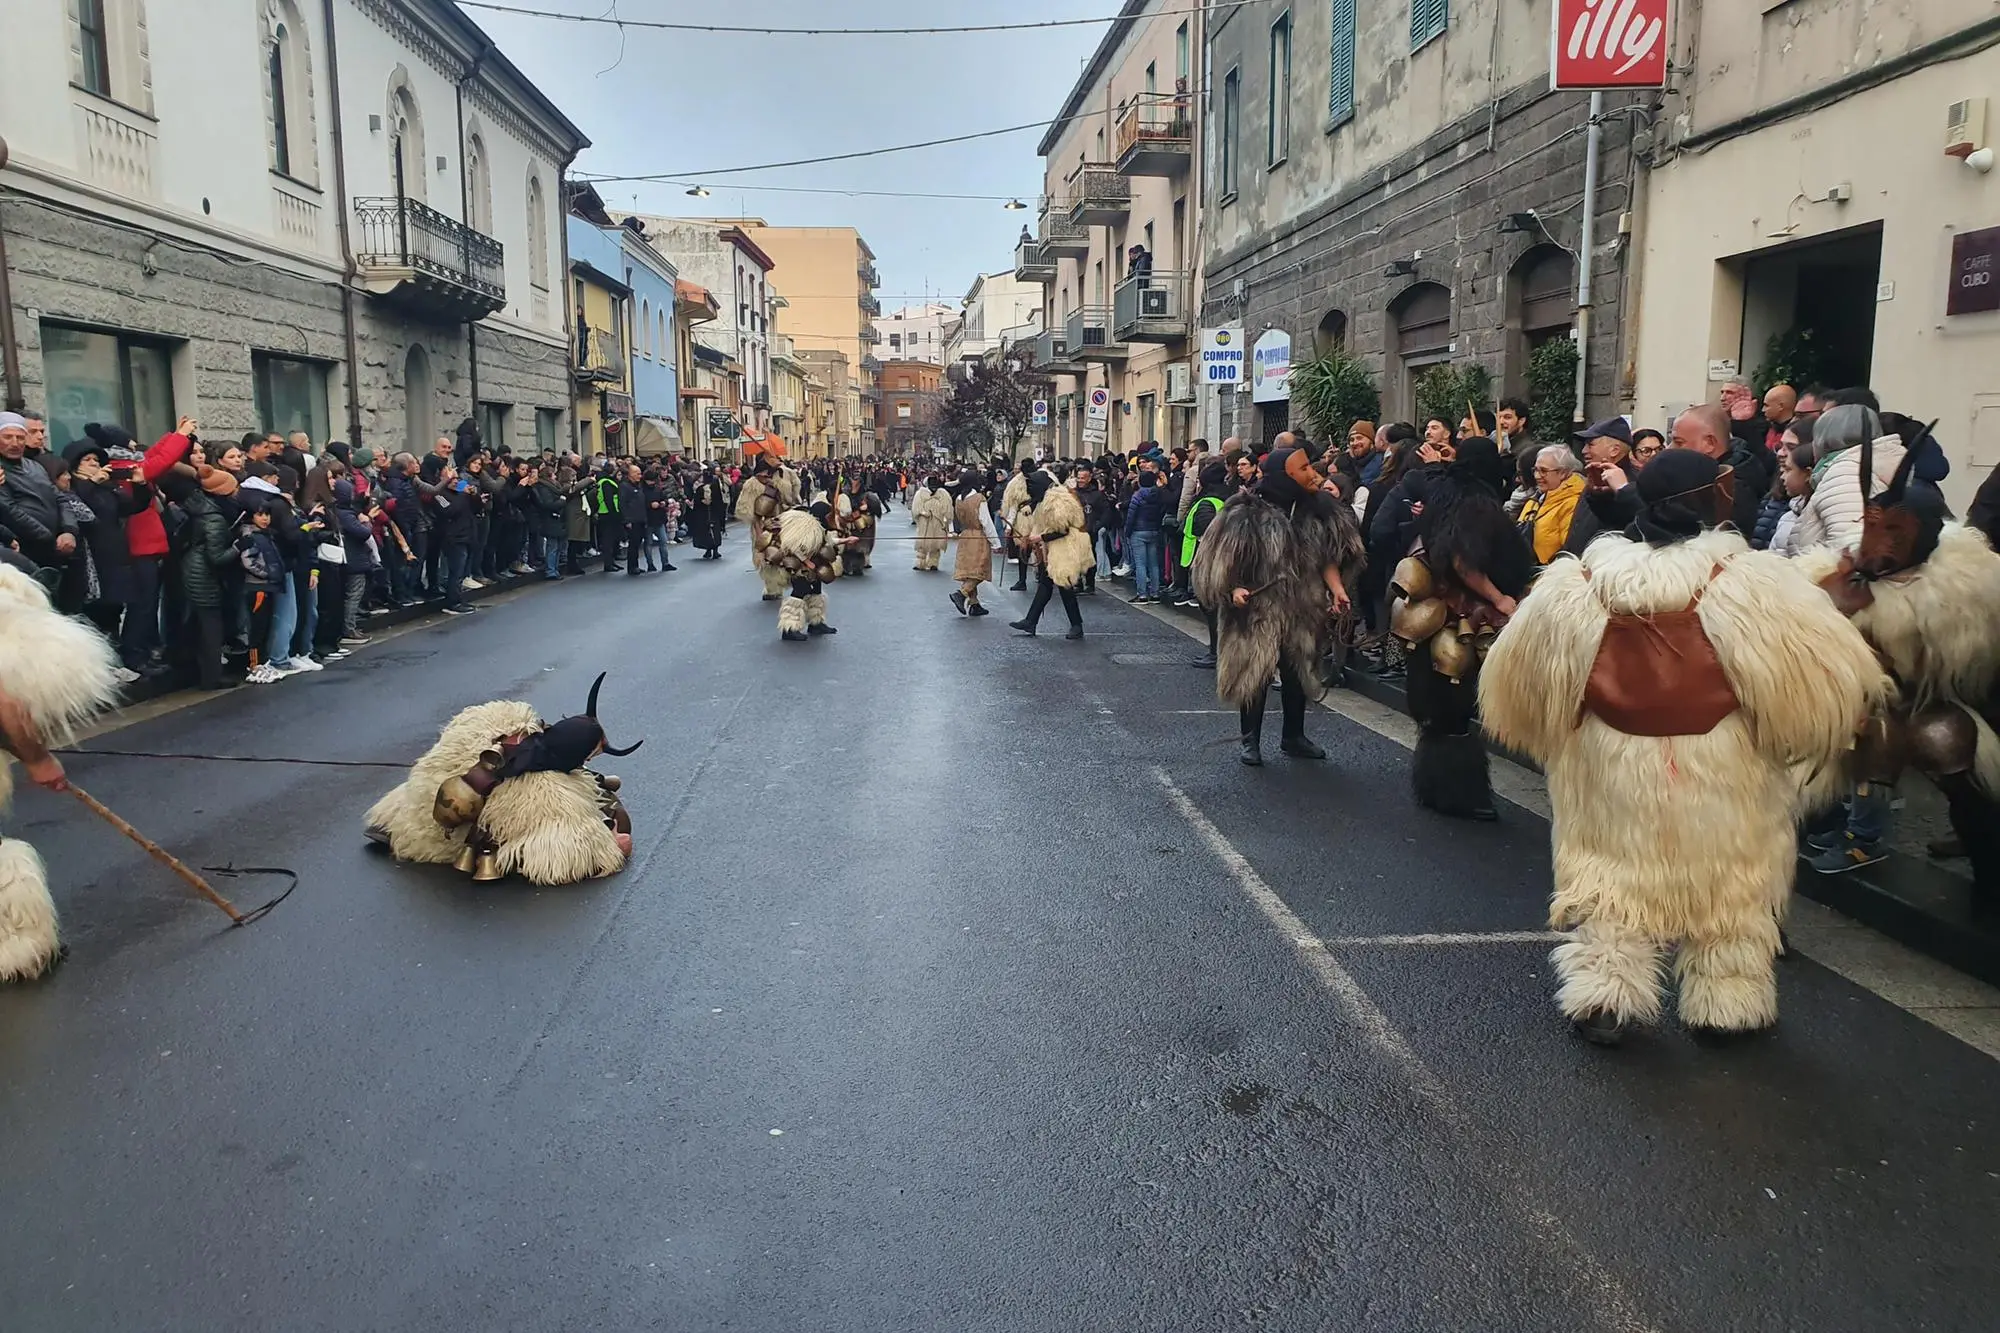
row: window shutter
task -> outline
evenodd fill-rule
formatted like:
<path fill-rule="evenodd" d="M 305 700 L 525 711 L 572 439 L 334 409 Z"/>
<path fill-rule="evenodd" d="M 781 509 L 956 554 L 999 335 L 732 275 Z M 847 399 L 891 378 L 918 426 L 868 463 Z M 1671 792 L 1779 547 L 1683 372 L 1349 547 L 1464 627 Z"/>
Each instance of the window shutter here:
<path fill-rule="evenodd" d="M 1355 0 L 1332 0 L 1331 72 L 1329 109 L 1331 118 L 1337 121 L 1350 113 L 1354 107 Z"/>
<path fill-rule="evenodd" d="M 1412 51 L 1445 31 L 1448 20 L 1448 0 L 1412 0 Z"/>

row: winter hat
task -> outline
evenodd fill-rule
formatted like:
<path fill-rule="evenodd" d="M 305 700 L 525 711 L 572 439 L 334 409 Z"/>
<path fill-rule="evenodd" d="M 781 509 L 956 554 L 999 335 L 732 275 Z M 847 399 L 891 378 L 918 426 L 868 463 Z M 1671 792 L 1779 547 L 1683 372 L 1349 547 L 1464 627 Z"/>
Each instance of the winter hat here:
<path fill-rule="evenodd" d="M 364 446 L 352 450 L 351 463 L 354 468 L 362 468 L 371 465 L 377 456 L 371 448 Z"/>
<path fill-rule="evenodd" d="M 198 470 L 199 482 L 202 490 L 210 495 L 224 497 L 235 495 L 237 488 L 237 481 L 231 474 L 219 468 L 203 464 Z"/>
<path fill-rule="evenodd" d="M 1643 507 L 1623 534 L 1629 539 L 1661 547 L 1692 538 L 1715 522 L 1714 488 L 1725 471 L 1717 461 L 1692 449 L 1670 449 L 1661 453 L 1633 482 Z"/>
<path fill-rule="evenodd" d="M 26 430 L 26 418 L 20 414 L 9 411 L 0 411 L 0 429 L 16 428 Z"/>
<path fill-rule="evenodd" d="M 1199 481 L 1202 486 L 1219 486 L 1226 483 L 1229 470 L 1227 464 L 1217 461 L 1206 463 L 1202 466 L 1199 473 Z"/>
<path fill-rule="evenodd" d="M 339 441 L 332 441 L 326 447 L 323 453 L 338 460 L 344 464 L 352 466 L 350 447 L 346 443 Z"/>

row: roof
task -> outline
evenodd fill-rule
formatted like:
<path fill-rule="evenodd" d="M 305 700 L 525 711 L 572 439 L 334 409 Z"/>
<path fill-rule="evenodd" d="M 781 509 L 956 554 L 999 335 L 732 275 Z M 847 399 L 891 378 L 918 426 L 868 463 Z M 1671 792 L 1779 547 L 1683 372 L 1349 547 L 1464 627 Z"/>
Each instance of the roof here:
<path fill-rule="evenodd" d="M 720 308 L 714 296 L 705 287 L 685 279 L 677 279 L 675 291 L 677 304 L 699 307 L 706 310 L 710 318 L 717 317 Z"/>
<path fill-rule="evenodd" d="M 724 228 L 721 232 L 721 237 L 742 249 L 768 273 L 777 267 L 776 262 L 741 229 L 733 226 Z"/>
<path fill-rule="evenodd" d="M 1037 148 L 1037 155 L 1047 157 L 1063 133 L 1077 116 L 1085 100 L 1105 74 L 1117 50 L 1148 6 L 1151 0 L 1127 0 L 1118 16 L 1107 30 L 1057 116 L 1050 124 Z"/>
<path fill-rule="evenodd" d="M 457 5 L 447 2 L 422 6 L 428 15 L 458 29 L 458 35 L 475 43 L 477 66 L 498 76 L 493 82 L 504 81 L 512 86 L 506 90 L 551 124 L 558 137 L 567 137 L 566 147 L 574 154 L 591 145 L 589 138 L 502 53 L 491 37 Z"/>

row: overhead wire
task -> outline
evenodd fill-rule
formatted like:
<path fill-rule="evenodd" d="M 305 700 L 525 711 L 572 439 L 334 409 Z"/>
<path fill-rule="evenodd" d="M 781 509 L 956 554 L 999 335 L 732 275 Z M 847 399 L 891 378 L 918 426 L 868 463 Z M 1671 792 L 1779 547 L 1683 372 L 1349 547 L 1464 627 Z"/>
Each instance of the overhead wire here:
<path fill-rule="evenodd" d="M 659 182 L 675 177 L 711 179 L 715 177 L 772 169 L 780 169 L 852 160 L 1002 136 L 1046 127 L 1055 121 L 1043 120 L 1018 125 L 913 143 L 788 161 L 699 171 L 680 170 L 662 173 L 611 175 L 577 172 L 575 178 L 593 183 L 646 181 Z"/>
<path fill-rule="evenodd" d="M 965 34 L 1042 30 L 1111 24 L 1118 20 L 1118 14 L 1095 17 L 912 27 L 782 27 L 657 20 L 634 20 L 609 14 L 591 15 L 499 3 L 495 0 L 459 0 L 461 7 L 522 16 L 578 23 L 673 31 L 776 36 L 899 36 Z M 1203 11 L 1193 7 L 1158 11 L 1147 19 L 1194 15 Z M 1206 7 L 1208 11 L 1242 7 L 1262 0 L 1221 0 Z"/>

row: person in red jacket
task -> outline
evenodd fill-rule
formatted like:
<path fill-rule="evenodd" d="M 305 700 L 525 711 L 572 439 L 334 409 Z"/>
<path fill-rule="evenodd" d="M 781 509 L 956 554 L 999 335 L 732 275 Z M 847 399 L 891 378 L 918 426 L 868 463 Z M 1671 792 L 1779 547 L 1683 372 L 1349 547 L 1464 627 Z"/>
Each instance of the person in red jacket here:
<path fill-rule="evenodd" d="M 129 432 L 115 424 L 89 423 L 84 429 L 87 436 L 106 450 L 113 474 L 136 503 L 124 526 L 132 568 L 131 599 L 127 605 L 119 641 L 120 655 L 129 669 L 151 673 L 163 669 L 160 623 L 161 571 L 170 545 L 153 485 L 172 467 L 186 460 L 198 437 L 196 419 L 183 416 L 175 428 L 141 454 Z"/>

